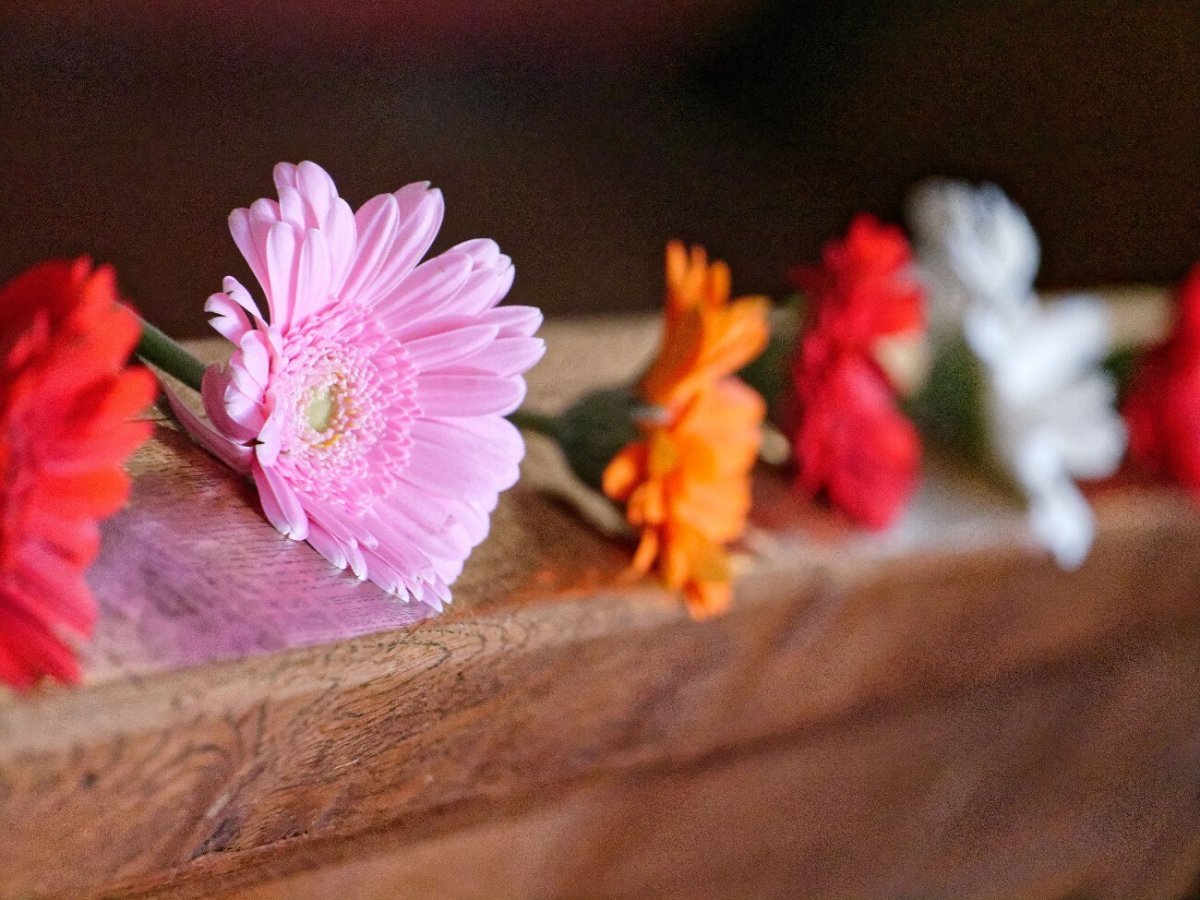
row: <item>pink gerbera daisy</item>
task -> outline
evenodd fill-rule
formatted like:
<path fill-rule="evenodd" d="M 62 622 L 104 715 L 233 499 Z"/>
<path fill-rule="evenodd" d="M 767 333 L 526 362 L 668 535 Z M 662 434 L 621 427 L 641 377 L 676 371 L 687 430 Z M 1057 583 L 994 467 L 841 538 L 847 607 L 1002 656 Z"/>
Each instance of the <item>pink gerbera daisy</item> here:
<path fill-rule="evenodd" d="M 202 397 L 212 427 L 174 403 L 188 431 L 228 464 L 254 478 L 266 517 L 284 536 L 307 541 L 330 562 L 406 600 L 411 597 L 440 608 L 471 550 L 485 538 L 498 494 L 516 481 L 525 446 L 517 429 L 503 417 L 519 406 L 526 392 L 523 374 L 543 355 L 544 343 L 533 336 L 543 317 L 535 307 L 496 306 L 512 286 L 514 266 L 492 240 L 470 240 L 420 264 L 444 217 L 442 193 L 420 182 L 374 198 L 353 213 L 321 166 L 279 163 L 273 174 L 280 201 L 262 199 L 230 215 L 230 232 L 265 293 L 270 316 L 264 319 L 246 289 L 231 277 L 206 303 L 214 328 L 237 346 L 227 367 L 210 367 L 203 376 Z"/>

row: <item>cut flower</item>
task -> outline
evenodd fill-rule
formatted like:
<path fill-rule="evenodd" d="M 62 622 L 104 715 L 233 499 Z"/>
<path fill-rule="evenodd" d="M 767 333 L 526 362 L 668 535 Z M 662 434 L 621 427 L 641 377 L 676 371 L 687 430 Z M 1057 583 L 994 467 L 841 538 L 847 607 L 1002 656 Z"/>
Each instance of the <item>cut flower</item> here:
<path fill-rule="evenodd" d="M 1105 312 L 1094 297 L 1079 295 L 1044 306 L 1032 288 L 1041 250 L 1027 217 L 997 186 L 935 180 L 920 185 L 910 200 L 910 215 L 919 241 L 921 270 L 929 284 L 942 354 L 965 344 L 976 363 L 981 392 L 986 454 L 1026 496 L 1032 532 L 1063 568 L 1075 568 L 1084 561 L 1092 543 L 1095 522 L 1089 505 L 1075 483 L 1076 478 L 1098 479 L 1112 474 L 1125 451 L 1125 429 L 1115 409 L 1115 386 L 1101 366 L 1110 348 Z"/>
<path fill-rule="evenodd" d="M 1135 465 L 1157 476 L 1169 478 L 1180 484 L 1194 497 L 1200 499 L 1200 265 L 1196 265 L 1178 288 L 1175 323 L 1168 339 L 1145 353 L 1137 362 L 1128 394 L 1123 405 L 1123 414 L 1129 430 L 1130 458 Z"/>
<path fill-rule="evenodd" d="M 895 387 L 878 360 L 880 341 L 900 334 L 917 334 L 923 323 L 923 291 L 911 272 L 911 253 L 901 230 L 882 224 L 869 215 L 856 216 L 843 240 L 831 242 L 825 247 L 822 266 L 796 270 L 796 282 L 805 292 L 810 305 L 809 315 L 792 361 L 791 436 L 797 469 L 796 488 L 809 496 L 822 497 L 864 528 L 881 529 L 891 524 L 907 504 L 918 480 L 921 446 L 915 429 L 897 407 Z"/>
<path fill-rule="evenodd" d="M 121 464 L 150 434 L 151 424 L 134 418 L 153 401 L 156 386 L 148 370 L 125 367 L 139 334 L 138 317 L 118 302 L 113 271 L 105 266 L 93 271 L 89 260 L 47 262 L 37 266 L 0 288 L 0 599 L 0 680 L 21 690 L 48 676 L 71 684 L 79 679 L 79 665 L 67 635 L 90 636 L 98 610 L 83 575 L 100 548 L 98 521 L 117 511 L 127 499 L 130 484 Z"/>
<path fill-rule="evenodd" d="M 895 226 L 883 224 L 868 213 L 855 216 L 842 240 L 829 241 L 824 247 L 821 266 L 798 266 L 793 272 L 793 280 L 813 304 L 811 329 L 844 350 L 868 355 L 874 353 L 877 342 L 882 338 L 919 331 L 924 323 L 924 294 L 921 284 L 913 275 L 911 249 L 902 231 Z"/>
<path fill-rule="evenodd" d="M 525 397 L 524 373 L 542 356 L 544 346 L 534 334 L 543 318 L 537 308 L 497 305 L 513 284 L 513 265 L 491 240 L 471 240 L 420 263 L 442 224 L 443 204 L 441 193 L 422 182 L 371 199 L 354 214 L 319 165 L 279 163 L 274 172 L 279 201 L 264 199 L 231 214 L 229 229 L 266 295 L 270 315 L 264 320 L 247 290 L 232 277 L 206 303 L 214 328 L 236 345 L 228 366 L 207 369 L 201 391 L 211 427 L 174 402 L 187 430 L 225 462 L 254 479 L 266 517 L 284 536 L 309 542 L 324 558 L 397 596 L 441 607 L 471 550 L 485 538 L 499 493 L 516 482 L 524 445 L 518 430 L 504 419 Z"/>
<path fill-rule="evenodd" d="M 691 615 L 700 618 L 722 613 L 732 598 L 730 567 L 724 547 L 743 532 L 751 498 L 750 474 L 760 443 L 765 404 L 762 398 L 732 374 L 760 353 L 768 340 L 767 300 L 752 296 L 730 302 L 730 273 L 724 262 L 709 264 L 703 248 L 688 250 L 678 241 L 667 245 L 664 332 L 659 353 L 638 386 L 638 398 L 646 405 L 638 419 L 640 438 L 622 449 L 603 472 L 603 490 L 609 498 L 625 504 L 628 522 L 642 533 L 631 570 L 641 575 L 656 567 L 666 587 L 683 593 Z"/>

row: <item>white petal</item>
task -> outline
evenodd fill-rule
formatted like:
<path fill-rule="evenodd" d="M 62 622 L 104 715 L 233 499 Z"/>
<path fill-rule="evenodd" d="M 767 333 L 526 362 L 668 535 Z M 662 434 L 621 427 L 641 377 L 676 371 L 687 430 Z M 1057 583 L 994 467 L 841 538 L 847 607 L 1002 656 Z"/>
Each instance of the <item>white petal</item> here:
<path fill-rule="evenodd" d="M 1051 551 L 1060 567 L 1069 570 L 1077 569 L 1084 561 L 1090 549 L 1094 535 L 1094 519 L 1090 506 L 1074 484 L 1065 479 L 1051 488 L 1037 493 L 1031 497 L 1029 516 L 1032 530 L 1042 544 Z"/>

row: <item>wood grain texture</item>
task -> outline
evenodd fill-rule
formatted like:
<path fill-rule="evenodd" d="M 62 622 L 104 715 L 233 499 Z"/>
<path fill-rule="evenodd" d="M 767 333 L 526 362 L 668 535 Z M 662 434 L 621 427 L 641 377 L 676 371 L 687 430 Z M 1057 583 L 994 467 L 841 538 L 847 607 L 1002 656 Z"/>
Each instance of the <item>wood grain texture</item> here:
<path fill-rule="evenodd" d="M 83 688 L 0 700 L 0 896 L 241 897 L 566 896 L 1175 897 L 1200 866 L 1200 517 L 1180 495 L 1131 487 L 1100 493 L 1097 549 L 1079 573 L 1061 573 L 1029 542 L 1019 511 L 983 487 L 935 468 L 907 519 L 886 536 L 861 536 L 791 497 L 777 474 L 760 473 L 755 526 L 745 542 L 736 606 L 728 617 L 698 625 L 654 585 L 622 580 L 627 551 L 564 475 L 552 447 L 532 441 L 524 481 L 501 501 L 492 536 L 472 560 L 446 615 L 423 619 L 274 534 L 239 483 L 164 425 L 136 461 L 135 502 L 106 529 L 106 556 L 93 576 L 106 613 Z M 598 379 L 631 374 L 655 341 L 644 321 L 550 327 L 551 354 L 531 395 L 548 408 Z"/>

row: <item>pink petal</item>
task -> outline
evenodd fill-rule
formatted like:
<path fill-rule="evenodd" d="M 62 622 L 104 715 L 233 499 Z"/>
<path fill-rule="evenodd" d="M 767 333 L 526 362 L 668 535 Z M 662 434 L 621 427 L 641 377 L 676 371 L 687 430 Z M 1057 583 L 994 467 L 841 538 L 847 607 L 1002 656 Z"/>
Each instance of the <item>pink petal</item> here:
<path fill-rule="evenodd" d="M 500 331 L 496 326 L 486 325 L 473 325 L 427 336 L 404 344 L 410 360 L 418 369 L 427 370 L 443 367 L 472 356 L 492 344 Z"/>
<path fill-rule="evenodd" d="M 255 249 L 256 257 L 259 263 L 259 267 L 252 266 L 262 288 L 270 300 L 269 263 L 267 244 L 270 230 L 280 219 L 280 210 L 277 202 L 265 198 L 261 198 L 250 205 L 247 215 L 250 242 Z"/>
<path fill-rule="evenodd" d="M 410 458 L 410 467 L 404 471 L 408 478 L 414 460 L 421 462 L 440 459 L 442 468 L 447 471 L 459 470 L 456 474 L 462 485 L 462 497 L 505 490 L 517 481 L 520 461 L 524 450 L 523 440 L 504 448 L 506 452 L 497 452 L 497 444 L 472 439 L 473 435 L 443 420 L 423 419 L 414 423 L 411 431 L 414 443 Z"/>
<path fill-rule="evenodd" d="M 299 232 L 313 225 L 309 222 L 308 210 L 298 189 L 288 186 L 284 186 L 279 191 L 279 203 L 281 220 L 291 226 Z"/>
<path fill-rule="evenodd" d="M 267 270 L 264 252 L 265 248 L 258 242 L 255 228 L 251 224 L 250 218 L 251 214 L 249 209 L 236 209 L 230 214 L 228 222 L 230 231 L 236 244 L 256 278 L 264 288 L 268 285 Z"/>
<path fill-rule="evenodd" d="M 296 272 L 298 261 L 298 237 L 294 228 L 283 222 L 277 222 L 271 228 L 268 234 L 265 254 L 269 279 L 268 298 L 272 323 L 286 330 L 292 322 L 295 305 Z"/>
<path fill-rule="evenodd" d="M 251 322 L 243 308 L 226 293 L 213 293 L 207 300 L 204 307 L 205 311 L 214 314 L 208 323 L 224 337 L 234 343 L 240 342 L 241 336 L 252 328 Z"/>
<path fill-rule="evenodd" d="M 395 337 L 404 344 L 443 333 L 482 324 L 492 324 L 483 322 L 480 318 L 472 316 L 448 315 L 440 315 L 435 317 L 410 321 L 396 324 Z"/>
<path fill-rule="evenodd" d="M 432 506 L 429 494 L 422 489 L 414 486 L 408 491 L 423 499 L 422 503 L 390 504 L 382 507 L 378 518 L 372 522 L 372 527 L 377 530 L 381 539 L 379 546 L 372 552 L 399 572 L 407 576 L 405 584 L 411 584 L 433 566 L 435 561 L 448 558 L 465 558 L 471 549 L 461 530 L 451 532 L 452 522 L 430 520 L 417 515 L 423 508 Z M 437 499 L 438 504 L 445 502 Z"/>
<path fill-rule="evenodd" d="M 252 321 L 261 326 L 265 324 L 258 306 L 251 296 L 249 292 L 237 279 L 227 275 L 222 282 L 223 291 L 228 296 L 244 310 Z"/>
<path fill-rule="evenodd" d="M 310 227 L 324 227 L 330 210 L 338 196 L 333 180 L 321 166 L 310 161 L 304 161 L 298 165 L 296 175 L 298 188 L 315 216 L 315 221 L 308 223 Z"/>
<path fill-rule="evenodd" d="M 510 263 L 501 269 L 476 269 L 468 279 L 450 307 L 450 311 L 462 315 L 477 315 L 495 306 L 505 297 L 511 288 L 515 275 L 515 269 Z"/>
<path fill-rule="evenodd" d="M 350 543 L 345 546 L 348 565 L 356 578 L 360 581 L 366 580 L 368 576 L 368 568 L 363 549 L 356 543 Z"/>
<path fill-rule="evenodd" d="M 257 461 L 266 467 L 273 467 L 281 450 L 282 442 L 280 415 L 276 413 L 268 416 L 257 436 L 259 442 L 255 447 L 255 456 Z"/>
<path fill-rule="evenodd" d="M 217 425 L 219 430 L 236 440 L 249 440 L 259 434 L 265 422 L 266 414 L 263 408 L 263 399 L 261 395 L 249 397 L 237 388 L 230 378 L 219 407 L 232 423 L 236 423 L 237 429 L 226 429 L 222 416 L 211 409 L 207 409 L 210 419 Z M 248 433 L 250 437 L 243 438 L 242 433 Z"/>
<path fill-rule="evenodd" d="M 369 580 L 385 592 L 396 596 L 406 601 L 408 600 L 407 594 L 404 590 L 402 580 L 397 570 L 386 562 L 373 551 L 363 550 L 364 564 L 367 569 Z"/>
<path fill-rule="evenodd" d="M 461 573 L 465 563 L 466 557 L 461 558 L 441 560 L 436 561 L 434 566 L 437 576 L 442 579 L 447 584 L 453 583 Z"/>
<path fill-rule="evenodd" d="M 278 193 L 282 191 L 285 187 L 290 187 L 294 188 L 298 187 L 297 172 L 297 165 L 287 162 L 280 162 L 273 168 L 273 179 Z"/>
<path fill-rule="evenodd" d="M 494 240 L 484 238 L 469 240 L 458 244 L 450 248 L 449 252 L 462 253 L 468 255 L 474 260 L 476 268 L 487 268 L 494 269 L 499 268 L 497 264 L 501 257 L 500 249 Z"/>
<path fill-rule="evenodd" d="M 358 237 L 355 217 L 349 205 L 340 198 L 336 198 L 327 216 L 322 229 L 328 242 L 331 265 L 331 293 L 338 293 L 354 261 Z"/>
<path fill-rule="evenodd" d="M 389 520 L 386 524 L 380 517 L 373 518 L 368 522 L 373 531 L 377 531 L 382 538 L 373 549 L 369 548 L 362 551 L 365 558 L 376 557 L 400 573 L 416 573 L 429 569 L 430 561 L 419 548 L 419 541 L 428 539 L 427 532 L 421 532 L 410 524 L 406 517 L 396 518 L 391 515 L 392 506 L 383 505 L 381 511 L 387 515 Z M 428 495 L 421 492 L 420 496 L 428 503 Z"/>
<path fill-rule="evenodd" d="M 304 540 L 308 533 L 308 518 L 295 492 L 274 466 L 263 465 L 256 459 L 252 466 L 252 473 L 259 492 L 260 501 L 265 514 L 274 527 L 283 535 L 294 540 Z"/>
<path fill-rule="evenodd" d="M 174 414 L 187 433 L 206 450 L 240 474 L 249 474 L 252 453 L 250 449 L 229 440 L 215 431 L 188 408 L 160 378 L 160 385 Z"/>
<path fill-rule="evenodd" d="M 331 298 L 332 269 L 329 249 L 324 233 L 311 228 L 304 236 L 300 249 L 295 290 L 295 305 L 291 322 L 294 327 L 329 304 Z"/>
<path fill-rule="evenodd" d="M 490 375 L 429 373 L 422 376 L 418 383 L 417 402 L 426 416 L 435 417 L 441 416 L 454 417 L 493 414 L 505 415 L 516 409 L 524 398 L 526 389 L 524 381 L 518 378 L 498 378 Z"/>
<path fill-rule="evenodd" d="M 306 540 L 328 561 L 338 569 L 345 569 L 347 565 L 347 557 L 344 544 L 330 534 L 315 521 L 310 521 L 308 534 Z"/>
<path fill-rule="evenodd" d="M 407 582 L 407 588 L 412 600 L 419 603 L 424 601 L 424 589 L 423 582 L 417 580 Z"/>
<path fill-rule="evenodd" d="M 441 603 L 450 604 L 452 601 L 452 596 L 448 585 L 443 581 L 441 577 L 436 577 L 431 581 L 430 586 L 439 602 L 436 606 L 430 598 L 426 598 L 426 602 L 441 612 Z"/>
<path fill-rule="evenodd" d="M 497 339 L 479 353 L 464 362 L 464 365 L 473 369 L 482 370 L 501 376 L 522 374 L 530 369 L 545 354 L 545 344 L 540 338 L 509 337 Z"/>
<path fill-rule="evenodd" d="M 435 315 L 442 309 L 448 306 L 471 274 L 472 262 L 469 257 L 461 254 L 445 253 L 431 259 L 417 267 L 390 293 L 378 302 L 376 310 L 385 329 L 392 330 L 397 322 L 406 322 Z"/>
<path fill-rule="evenodd" d="M 340 293 L 345 297 L 356 297 L 373 281 L 394 239 L 399 217 L 398 203 L 393 195 L 385 194 L 373 198 L 361 207 L 354 217 L 358 238 L 355 256 Z"/>
<path fill-rule="evenodd" d="M 520 430 L 509 421 L 499 416 L 481 416 L 472 418 L 426 419 L 421 422 L 423 428 L 436 423 L 437 427 L 458 433 L 462 442 L 483 447 L 490 453 L 509 459 L 514 463 L 519 463 L 525 454 L 525 442 Z"/>
<path fill-rule="evenodd" d="M 499 326 L 501 330 L 500 337 L 532 336 L 540 326 L 543 320 L 543 315 L 537 308 L 525 306 L 498 306 L 484 312 L 480 317 L 480 321 Z"/>
<path fill-rule="evenodd" d="M 202 379 L 201 394 L 206 412 L 218 432 L 233 441 L 244 442 L 253 439 L 261 426 L 261 415 L 257 421 L 245 411 L 239 410 L 240 415 L 236 417 L 232 416 L 227 408 L 227 399 L 232 376 L 216 366 L 210 366 L 205 371 Z M 253 411 L 257 412 L 257 405 L 253 404 Z"/>
<path fill-rule="evenodd" d="M 477 448 L 466 445 L 459 439 L 441 442 L 434 442 L 432 429 L 425 429 L 420 439 L 414 426 L 414 443 L 408 464 L 403 471 L 403 480 L 440 497 L 451 498 L 464 498 L 486 494 L 509 487 L 517 478 L 517 465 L 513 461 L 492 458 Z"/>
<path fill-rule="evenodd" d="M 490 528 L 489 509 L 485 511 L 479 508 L 474 504 L 464 503 L 461 510 L 456 517 L 462 526 L 472 548 L 479 545 L 488 535 Z"/>
<path fill-rule="evenodd" d="M 440 191 L 428 188 L 426 184 L 408 185 L 396 193 L 399 216 L 397 232 L 378 273 L 371 284 L 365 286 L 361 299 L 365 303 L 370 304 L 388 296 L 399 283 L 406 278 L 429 249 L 441 225 L 444 212 L 444 203 Z"/>
<path fill-rule="evenodd" d="M 234 382 L 248 396 L 253 397 L 256 392 L 260 395 L 265 392 L 270 382 L 270 354 L 266 337 L 261 331 L 253 330 L 245 334 L 239 342 L 239 351 L 234 353 L 231 358 L 230 367 L 234 377 Z M 244 379 L 249 379 L 252 389 L 247 390 L 237 376 L 244 374 Z"/>

